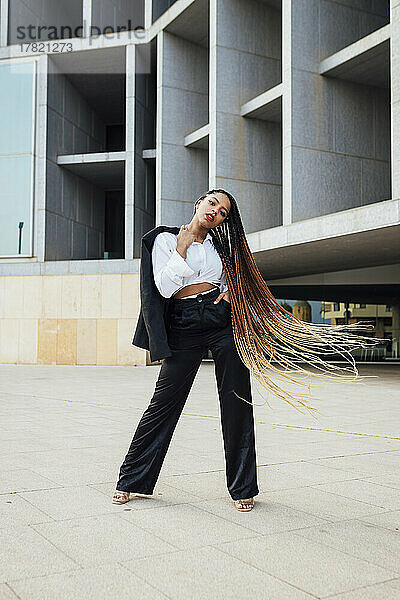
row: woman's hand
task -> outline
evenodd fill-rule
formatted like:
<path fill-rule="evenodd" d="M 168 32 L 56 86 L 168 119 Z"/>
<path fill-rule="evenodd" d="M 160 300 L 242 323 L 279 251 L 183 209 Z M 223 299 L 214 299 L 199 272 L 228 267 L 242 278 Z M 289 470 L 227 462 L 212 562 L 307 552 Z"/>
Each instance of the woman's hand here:
<path fill-rule="evenodd" d="M 218 303 L 221 299 L 223 299 L 230 303 L 229 292 L 228 290 L 219 295 L 214 302 L 214 303 Z"/>
<path fill-rule="evenodd" d="M 179 232 L 177 236 L 177 249 L 178 253 L 186 259 L 186 252 L 188 248 L 195 240 L 195 235 L 186 229 L 186 225 L 182 225 Z"/>
<path fill-rule="evenodd" d="M 190 231 L 186 228 L 186 225 L 182 225 L 178 234 L 177 237 L 178 246 L 186 247 L 186 249 L 192 244 L 195 239 L 196 236 Z"/>

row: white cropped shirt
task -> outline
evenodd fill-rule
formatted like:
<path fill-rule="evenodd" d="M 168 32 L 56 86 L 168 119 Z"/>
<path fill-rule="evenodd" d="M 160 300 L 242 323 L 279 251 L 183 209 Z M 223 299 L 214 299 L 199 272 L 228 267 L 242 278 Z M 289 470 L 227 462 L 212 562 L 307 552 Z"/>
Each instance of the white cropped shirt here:
<path fill-rule="evenodd" d="M 155 238 L 152 250 L 152 260 L 154 281 L 162 296 L 168 298 L 187 285 L 205 282 L 219 286 L 221 292 L 226 292 L 228 288 L 222 262 L 212 242 L 209 232 L 203 242 L 194 242 L 188 247 L 185 260 L 177 251 L 177 235 L 169 232 L 161 232 Z"/>

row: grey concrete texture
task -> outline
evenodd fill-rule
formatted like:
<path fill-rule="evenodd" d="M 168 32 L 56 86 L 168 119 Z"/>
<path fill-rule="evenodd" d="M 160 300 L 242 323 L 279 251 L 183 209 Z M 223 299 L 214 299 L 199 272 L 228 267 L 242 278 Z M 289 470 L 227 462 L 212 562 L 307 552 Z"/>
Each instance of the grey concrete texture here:
<path fill-rule="evenodd" d="M 144 26 L 144 2 L 131 2 L 131 0 L 109 0 L 106 2 L 96 0 L 92 3 L 92 26 L 97 27 L 102 31 L 107 27 L 112 27 L 115 31 L 117 27 L 128 26 L 128 20 L 130 19 L 132 23 L 132 27 Z"/>
<path fill-rule="evenodd" d="M 251 200 L 251 214 L 243 213 L 242 217 L 247 232 L 282 225 L 282 143 L 281 124 L 253 119 L 246 119 L 240 116 L 241 106 L 256 96 L 280 83 L 282 79 L 282 40 L 281 11 L 274 9 L 269 3 L 222 0 L 216 3 L 216 20 L 214 37 L 210 39 L 210 47 L 214 57 L 212 76 L 216 81 L 215 89 L 210 89 L 215 105 L 215 114 L 210 114 L 210 121 L 213 125 L 210 135 L 213 139 L 214 153 L 210 153 L 210 162 L 215 163 L 210 178 L 210 185 L 223 186 L 235 194 L 237 188 L 245 189 L 246 200 Z M 270 200 L 265 203 L 266 195 Z"/>
<path fill-rule="evenodd" d="M 373 31 L 385 25 L 389 22 L 389 3 L 378 0 L 345 0 L 344 2 L 338 3 L 333 0 L 319 3 L 320 7 L 320 60 L 334 53 L 357 40 L 367 35 Z M 334 25 L 340 22 L 340 28 Z"/>
<path fill-rule="evenodd" d="M 272 600 L 322 598 L 338 600 L 397 599 L 400 593 L 400 440 L 399 371 L 396 365 L 360 366 L 360 374 L 375 376 L 358 383 L 333 383 L 312 389 L 325 399 L 313 404 L 320 410 L 316 417 L 299 413 L 279 399 L 269 398 L 269 407 L 261 386 L 252 379 L 256 434 L 259 493 L 253 511 L 243 515 L 235 509 L 227 491 L 217 391 L 212 361 L 203 361 L 176 429 L 153 496 L 136 496 L 126 505 L 112 506 L 111 499 L 120 466 L 138 422 L 153 393 L 160 367 L 99 367 L 0 365 L 0 599 L 41 600 L 106 599 L 114 597 L 161 599 L 214 598 L 226 600 L 243 595 Z"/>
<path fill-rule="evenodd" d="M 25 41 L 29 40 L 27 28 L 31 25 L 35 27 L 37 40 L 39 37 L 37 28 L 41 26 L 50 27 L 56 27 L 61 34 L 61 27 L 66 27 L 70 26 L 73 30 L 81 24 L 82 20 L 82 0 L 73 0 L 66 5 L 64 2 L 55 2 L 52 0 L 31 0 L 27 2 L 23 0 L 13 0 L 9 5 L 9 17 L 8 40 L 8 44 L 17 44 L 21 43 L 21 37 L 17 29 L 21 26 L 25 28 Z M 40 39 L 44 40 L 49 39 L 47 31 L 43 28 Z"/>
<path fill-rule="evenodd" d="M 391 198 L 391 162 L 390 90 L 319 75 L 320 61 L 389 23 L 388 4 L 365 0 L 339 3 L 314 1 L 308 2 L 291 2 L 291 21 L 297 25 L 292 28 L 291 71 L 291 129 L 292 159 L 291 174 L 292 181 L 291 216 L 292 222 L 327 214 Z"/>
<path fill-rule="evenodd" d="M 165 224 L 176 225 L 187 212 L 187 203 L 208 189 L 208 151 L 184 147 L 184 137 L 209 122 L 209 87 L 208 50 L 203 47 L 165 31 L 158 38 L 158 65 L 157 104 L 159 131 L 158 148 L 159 153 L 158 172 L 159 185 L 156 202 L 159 206 L 156 224 Z"/>

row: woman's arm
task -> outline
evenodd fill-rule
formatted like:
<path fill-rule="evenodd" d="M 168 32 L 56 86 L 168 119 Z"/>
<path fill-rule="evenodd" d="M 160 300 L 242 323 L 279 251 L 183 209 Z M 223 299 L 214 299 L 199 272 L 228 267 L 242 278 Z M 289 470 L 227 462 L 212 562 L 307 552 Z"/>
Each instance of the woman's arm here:
<path fill-rule="evenodd" d="M 183 286 L 183 279 L 192 276 L 195 272 L 189 266 L 181 255 L 176 251 L 176 242 L 172 236 L 167 233 L 163 232 L 157 235 L 154 242 L 152 250 L 152 260 L 154 281 L 161 295 L 167 298 L 171 297 L 173 293 Z"/>

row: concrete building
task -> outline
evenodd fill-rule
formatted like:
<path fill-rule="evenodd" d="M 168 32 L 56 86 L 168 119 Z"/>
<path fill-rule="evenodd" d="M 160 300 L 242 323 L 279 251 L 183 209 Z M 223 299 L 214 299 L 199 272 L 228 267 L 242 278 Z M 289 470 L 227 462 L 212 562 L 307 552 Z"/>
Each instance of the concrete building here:
<path fill-rule="evenodd" d="M 391 304 L 397 349 L 400 330 L 400 0 L 145 0 L 133 3 L 127 0 L 48 0 L 1 0 L 0 25 L 0 199 L 0 362 L 117 365 L 149 364 L 148 353 L 130 345 L 139 309 L 139 258 L 141 234 L 159 224 L 179 225 L 190 220 L 195 199 L 209 187 L 225 187 L 237 197 L 251 249 L 268 284 L 277 298 Z"/>

